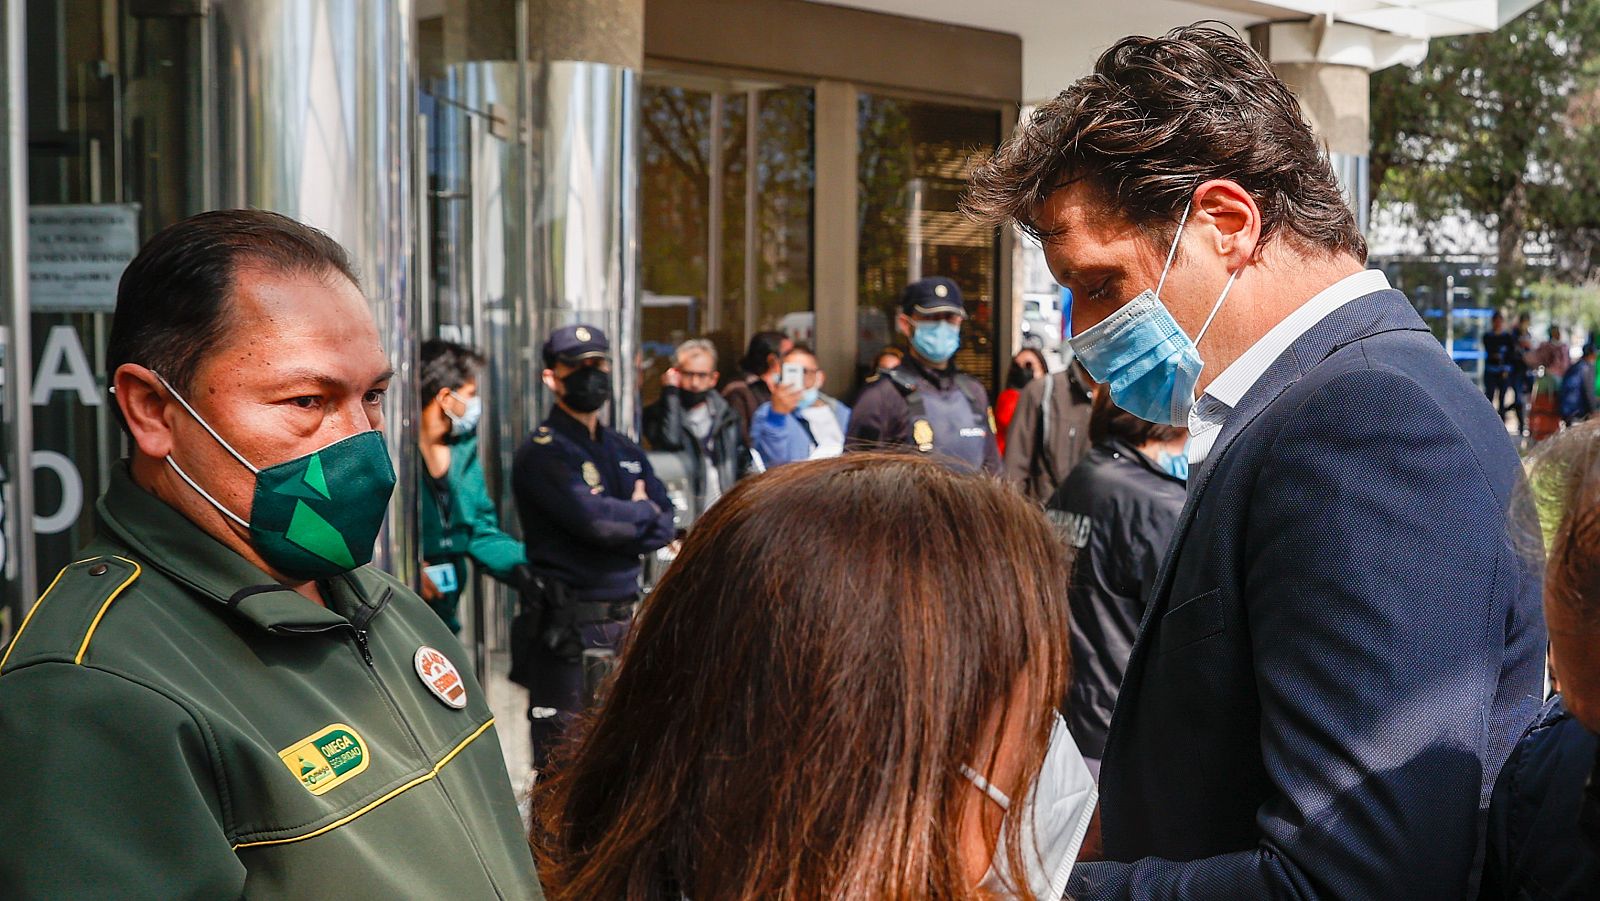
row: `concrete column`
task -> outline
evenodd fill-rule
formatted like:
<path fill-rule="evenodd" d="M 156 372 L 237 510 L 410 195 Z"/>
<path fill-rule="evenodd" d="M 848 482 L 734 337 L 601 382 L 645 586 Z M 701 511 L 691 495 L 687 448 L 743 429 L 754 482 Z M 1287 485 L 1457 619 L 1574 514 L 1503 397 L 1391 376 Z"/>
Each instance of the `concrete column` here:
<path fill-rule="evenodd" d="M 816 324 L 815 341 L 821 367 L 831 376 L 832 390 L 844 390 L 854 379 L 858 353 L 858 251 L 859 247 L 858 192 L 858 92 L 852 84 L 825 79 L 817 84 L 815 123 L 815 208 L 813 226 L 814 291 Z"/>
<path fill-rule="evenodd" d="M 1366 231 L 1369 196 L 1368 161 L 1370 153 L 1370 73 L 1393 64 L 1418 64 L 1428 49 L 1426 39 L 1408 38 L 1334 21 L 1330 15 L 1299 22 L 1267 23 L 1250 28 L 1251 42 L 1296 94 L 1313 129 L 1321 137 L 1361 229 Z"/>

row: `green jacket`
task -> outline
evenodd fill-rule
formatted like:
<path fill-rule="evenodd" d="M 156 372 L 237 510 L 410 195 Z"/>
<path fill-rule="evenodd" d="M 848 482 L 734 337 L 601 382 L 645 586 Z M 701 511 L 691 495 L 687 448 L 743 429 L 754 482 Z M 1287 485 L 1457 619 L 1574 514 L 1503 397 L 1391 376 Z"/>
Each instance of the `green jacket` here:
<path fill-rule="evenodd" d="M 0 805 L 0 885 L 6 898 L 542 898 L 489 708 L 459 644 L 413 592 L 369 566 L 322 583 L 326 609 L 283 587 L 136 484 L 120 466 L 99 506 L 100 536 L 36 601 L 0 661 L 0 757 L 12 769 Z M 455 666 L 466 695 L 457 710 L 432 692 L 419 675 L 422 648 L 434 648 Z M 440 691 L 454 695 L 447 675 Z"/>
<path fill-rule="evenodd" d="M 448 509 L 441 509 L 430 486 L 426 466 L 419 460 L 419 501 L 422 556 L 427 564 L 453 563 L 456 567 L 458 586 L 465 586 L 467 575 L 463 562 L 468 555 L 498 579 L 509 580 L 514 567 L 527 562 L 523 543 L 501 530 L 495 506 L 488 493 L 479 456 L 476 434 L 452 442 L 450 466 L 445 478 L 450 490 Z M 460 593 L 460 587 L 433 605 L 456 632 L 455 609 Z"/>

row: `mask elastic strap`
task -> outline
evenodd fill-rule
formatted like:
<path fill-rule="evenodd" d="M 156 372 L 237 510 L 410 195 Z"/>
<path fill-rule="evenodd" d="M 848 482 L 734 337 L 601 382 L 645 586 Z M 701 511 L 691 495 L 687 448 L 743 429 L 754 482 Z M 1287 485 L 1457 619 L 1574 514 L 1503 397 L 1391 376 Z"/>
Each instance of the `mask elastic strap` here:
<path fill-rule="evenodd" d="M 1192 197 L 1187 201 L 1180 219 L 1180 223 L 1167 257 L 1162 274 L 1158 282 L 1156 294 L 1159 298 L 1181 240 L 1182 235 L 1192 204 Z"/>
<path fill-rule="evenodd" d="M 1194 341 L 1197 347 L 1222 307 L 1241 269 L 1235 269 L 1230 275 L 1220 296 L 1211 312 Z"/>
<path fill-rule="evenodd" d="M 969 766 L 961 763 L 960 772 L 1004 810 L 1008 811 L 1011 803 L 1010 799 L 1002 792 Z"/>
<path fill-rule="evenodd" d="M 163 386 L 173 395 L 183 407 L 218 443 L 224 449 L 253 474 L 259 474 L 260 470 L 249 462 L 218 434 L 170 384 L 165 378 L 158 373 L 154 373 Z M 183 475 L 186 480 L 189 476 Z M 181 476 L 182 471 L 178 470 Z M 190 480 L 191 485 L 195 484 Z"/>
<path fill-rule="evenodd" d="M 169 454 L 165 459 L 167 463 L 188 485 L 220 512 L 247 530 L 250 526 L 248 522 L 234 513 L 209 494 L 178 465 Z"/>

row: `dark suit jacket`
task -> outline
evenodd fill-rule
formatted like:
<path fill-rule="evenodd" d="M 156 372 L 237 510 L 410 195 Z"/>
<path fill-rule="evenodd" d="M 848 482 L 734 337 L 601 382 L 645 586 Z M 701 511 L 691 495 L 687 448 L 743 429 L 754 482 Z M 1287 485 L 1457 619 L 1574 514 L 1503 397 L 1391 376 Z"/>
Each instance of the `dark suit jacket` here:
<path fill-rule="evenodd" d="M 1519 462 L 1502 421 L 1450 360 L 1400 292 L 1381 291 L 1345 304 L 1296 341 L 1241 400 L 1197 474 L 1136 643 L 1113 717 L 1101 777 L 1104 862 L 1076 867 L 1068 893 L 1077 898 L 1268 898 L 1435 899 L 1464 897 L 1477 881 L 1484 810 L 1498 770 L 1539 708 L 1545 640 L 1538 581 L 1507 521 L 1523 522 Z"/>

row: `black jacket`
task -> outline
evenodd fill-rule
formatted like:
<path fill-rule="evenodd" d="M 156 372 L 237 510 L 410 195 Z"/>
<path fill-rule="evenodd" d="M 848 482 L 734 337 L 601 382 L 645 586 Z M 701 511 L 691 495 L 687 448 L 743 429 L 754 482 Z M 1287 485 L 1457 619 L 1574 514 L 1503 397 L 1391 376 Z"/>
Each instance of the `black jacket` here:
<path fill-rule="evenodd" d="M 706 441 L 702 442 L 690 432 L 681 389 L 665 386 L 658 400 L 644 409 L 643 418 L 644 435 L 652 450 L 676 453 L 686 457 L 688 471 L 692 474 L 697 510 L 703 512 L 706 506 L 704 494 L 706 485 L 704 464 L 717 467 L 722 493 L 730 490 L 738 479 L 748 474 L 751 468 L 751 459 L 737 412 L 718 392 L 707 392 L 705 401 L 710 407 L 712 428 Z"/>
<path fill-rule="evenodd" d="M 1502 768 L 1491 802 L 1481 899 L 1523 900 L 1600 898 L 1600 856 L 1581 834 L 1579 821 L 1585 785 L 1595 767 L 1597 746 L 1600 741 L 1565 710 L 1558 695 L 1549 701 Z"/>
<path fill-rule="evenodd" d="M 1140 452 L 1119 439 L 1111 439 L 1094 447 L 1071 472 L 1048 504 L 1048 514 L 1075 553 L 1070 589 L 1072 680 L 1063 711 L 1070 730 L 1084 756 L 1101 758 L 1113 707 L 1154 579 L 1185 501 L 1185 483 L 1156 466 Z"/>
<path fill-rule="evenodd" d="M 585 427 L 558 407 L 519 449 L 513 461 L 512 486 L 522 526 L 529 565 L 538 574 L 551 576 L 575 589 L 579 601 L 613 601 L 631 598 L 637 591 L 641 557 L 674 540 L 673 505 L 641 449 L 623 435 L 603 425 L 592 438 Z M 635 484 L 644 480 L 650 500 L 632 500 Z"/>

